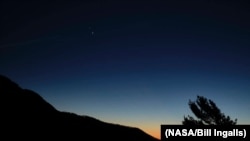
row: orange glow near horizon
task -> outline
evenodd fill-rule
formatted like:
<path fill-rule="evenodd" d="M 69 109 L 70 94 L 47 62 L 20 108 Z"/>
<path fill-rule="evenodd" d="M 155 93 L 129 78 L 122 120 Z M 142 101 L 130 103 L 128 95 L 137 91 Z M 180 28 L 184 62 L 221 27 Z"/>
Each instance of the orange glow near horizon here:
<path fill-rule="evenodd" d="M 102 119 L 107 122 L 112 123 L 121 124 L 119 125 L 124 125 L 132 127 L 138 128 L 147 134 L 156 138 L 160 140 L 161 132 L 161 125 L 164 124 L 174 124 L 172 125 L 180 124 L 179 119 L 178 119 L 175 117 L 167 118 L 167 119 L 156 116 L 144 118 L 140 116 L 136 116 L 138 117 L 130 117 L 130 119 L 123 117 L 119 118 L 109 117 L 97 117 L 101 119 Z M 167 120 L 168 122 L 165 121 Z M 152 120 L 153 119 L 155 120 Z"/>
<path fill-rule="evenodd" d="M 160 126 L 161 125 L 157 126 L 151 124 L 151 125 L 146 124 L 148 125 L 138 126 L 138 127 L 146 133 L 160 140 Z"/>
<path fill-rule="evenodd" d="M 160 140 L 160 131 L 155 131 L 151 130 L 153 131 L 145 131 L 146 133 Z"/>

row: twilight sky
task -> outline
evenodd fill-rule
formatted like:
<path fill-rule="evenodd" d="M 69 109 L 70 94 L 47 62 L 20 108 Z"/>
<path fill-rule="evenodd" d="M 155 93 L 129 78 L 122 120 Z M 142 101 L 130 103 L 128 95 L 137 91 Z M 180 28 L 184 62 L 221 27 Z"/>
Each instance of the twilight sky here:
<path fill-rule="evenodd" d="M 107 2 L 100 0 L 98 1 L 67 1 L 42 2 L 36 1 L 26 2 L 5 1 L 1 2 L 0 66 L 0 74 L 7 76 L 16 82 L 21 86 L 35 91 L 59 110 L 71 112 L 81 115 L 88 115 L 109 122 L 138 127 L 150 134 L 160 138 L 160 124 L 181 124 L 184 115 L 193 115 L 188 106 L 189 99 L 195 100 L 197 95 L 201 95 L 213 100 L 225 114 L 238 119 L 238 124 L 250 124 L 250 41 L 250 12 L 249 3 L 241 1 L 234 2 L 230 1 L 214 1 L 210 0 L 191 1 L 145 1 L 111 1 Z"/>

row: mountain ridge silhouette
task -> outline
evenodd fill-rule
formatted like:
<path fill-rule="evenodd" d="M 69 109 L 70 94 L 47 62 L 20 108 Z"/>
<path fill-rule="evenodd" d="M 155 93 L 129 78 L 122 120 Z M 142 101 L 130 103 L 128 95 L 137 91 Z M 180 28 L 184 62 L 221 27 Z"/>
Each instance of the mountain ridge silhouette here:
<path fill-rule="evenodd" d="M 0 75 L 0 88 L 2 111 L 1 118 L 3 123 L 1 128 L 5 130 L 1 133 L 9 139 L 17 137 L 20 139 L 32 140 L 41 139 L 61 139 L 80 140 L 78 139 L 87 140 L 106 140 L 113 141 L 121 140 L 144 141 L 159 141 L 159 140 L 141 130 L 141 129 L 133 127 L 117 124 L 105 122 L 96 118 L 85 115 L 81 116 L 74 113 L 67 112 L 58 110 L 45 100 L 37 93 L 31 90 L 22 88 L 16 83 L 4 75 Z"/>

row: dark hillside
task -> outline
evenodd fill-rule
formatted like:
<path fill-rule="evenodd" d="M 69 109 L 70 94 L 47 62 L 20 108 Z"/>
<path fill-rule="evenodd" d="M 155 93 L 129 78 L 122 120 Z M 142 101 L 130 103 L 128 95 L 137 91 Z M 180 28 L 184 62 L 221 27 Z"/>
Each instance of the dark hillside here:
<path fill-rule="evenodd" d="M 23 139 L 33 140 L 44 139 L 54 139 L 59 140 L 59 139 L 82 140 L 102 140 L 115 141 L 119 140 L 140 141 L 158 141 L 156 139 L 137 128 L 122 125 L 107 123 L 89 116 L 80 116 L 76 114 L 67 112 L 62 112 L 55 109 L 52 105 L 47 102 L 38 94 L 30 90 L 19 87 L 16 83 L 4 76 L 0 76 L 1 109 L 2 129 L 2 134 L 10 139 L 14 138 Z"/>

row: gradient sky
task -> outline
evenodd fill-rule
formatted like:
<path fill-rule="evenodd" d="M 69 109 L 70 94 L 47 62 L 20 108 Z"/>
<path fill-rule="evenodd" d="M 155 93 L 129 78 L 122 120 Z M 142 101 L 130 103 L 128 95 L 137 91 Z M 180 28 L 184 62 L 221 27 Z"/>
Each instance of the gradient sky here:
<path fill-rule="evenodd" d="M 46 100 L 59 110 L 71 112 L 81 115 L 88 115 L 104 121 L 137 127 L 156 137 L 160 138 L 160 124 L 181 124 L 184 115 L 193 115 L 188 106 L 189 99 L 195 100 L 197 95 L 204 96 L 214 101 L 224 114 L 238 119 L 238 124 L 250 124 L 250 41 L 250 17 L 249 3 L 240 1 L 236 3 L 231 1 L 171 1 L 118 1 L 107 2 L 100 0 L 98 1 L 82 2 L 78 1 L 70 2 L 40 2 L 36 1 L 28 2 L 21 2 L 5 1 L 1 2 L 0 67 L 0 74 L 8 76 L 22 87 L 36 91 Z"/>

